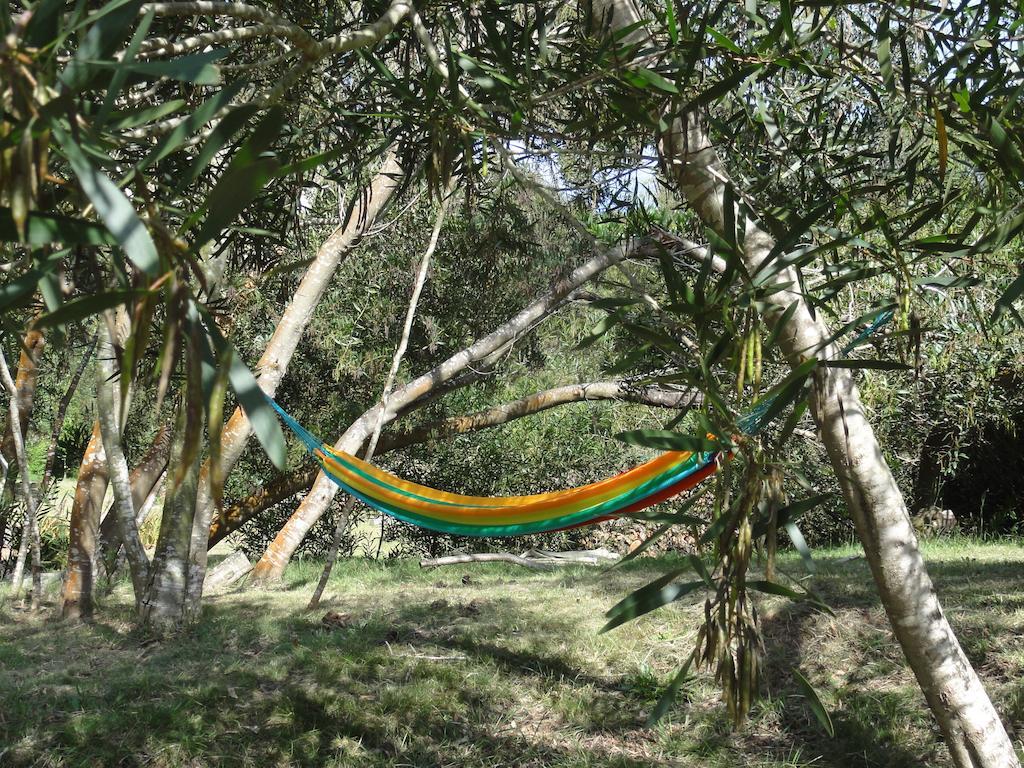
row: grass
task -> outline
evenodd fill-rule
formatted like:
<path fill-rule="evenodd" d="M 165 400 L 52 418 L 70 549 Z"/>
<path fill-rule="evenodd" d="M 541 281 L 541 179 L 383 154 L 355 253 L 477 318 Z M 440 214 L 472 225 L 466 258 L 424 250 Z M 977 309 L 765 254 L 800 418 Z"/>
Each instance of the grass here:
<path fill-rule="evenodd" d="M 835 609 L 834 617 L 775 598 L 761 602 L 768 668 L 761 701 L 747 725 L 732 730 L 708 674 L 699 673 L 669 717 L 651 730 L 642 724 L 688 649 L 700 604 L 678 604 L 600 636 L 603 612 L 619 598 L 670 567 L 666 560 L 644 560 L 614 571 L 582 570 L 534 573 L 494 564 L 422 571 L 413 562 L 348 561 L 337 568 L 322 609 L 311 615 L 302 611 L 319 571 L 315 562 L 293 566 L 283 589 L 211 596 L 201 623 L 182 639 L 157 642 L 131 629 L 131 599 L 123 587 L 105 600 L 96 624 L 79 627 L 9 609 L 0 614 L 0 765 L 9 766 L 510 766 L 911 766 L 948 764 L 941 742 L 884 619 L 863 560 L 845 561 L 851 549 L 820 552 L 814 587 Z M 1017 739 L 1024 737 L 1024 548 L 1015 544 L 953 541 L 932 543 L 925 548 L 950 619 Z M 837 736 L 828 739 L 812 716 L 790 672 L 795 665 L 812 681 L 832 715 Z M 320 621 L 329 610 L 334 614 L 329 626 Z"/>

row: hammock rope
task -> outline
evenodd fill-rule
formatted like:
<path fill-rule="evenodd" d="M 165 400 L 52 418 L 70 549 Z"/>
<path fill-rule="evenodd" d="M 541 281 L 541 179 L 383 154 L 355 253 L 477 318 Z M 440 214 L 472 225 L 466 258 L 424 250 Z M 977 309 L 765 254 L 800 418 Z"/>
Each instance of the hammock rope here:
<path fill-rule="evenodd" d="M 576 488 L 523 496 L 493 497 L 470 496 L 438 490 L 402 479 L 348 453 L 337 450 L 308 431 L 271 398 L 266 398 L 325 474 L 342 489 L 377 511 L 407 523 L 438 532 L 475 537 L 504 537 L 556 531 L 591 524 L 637 512 L 690 490 L 715 473 L 724 454 L 719 451 L 698 452 L 668 451 L 649 461 L 610 478 Z M 737 422 L 742 434 L 755 435 L 765 427 L 764 418 L 775 398 L 765 396 Z M 842 351 L 849 351 L 892 317 L 892 311 L 884 311 Z"/>

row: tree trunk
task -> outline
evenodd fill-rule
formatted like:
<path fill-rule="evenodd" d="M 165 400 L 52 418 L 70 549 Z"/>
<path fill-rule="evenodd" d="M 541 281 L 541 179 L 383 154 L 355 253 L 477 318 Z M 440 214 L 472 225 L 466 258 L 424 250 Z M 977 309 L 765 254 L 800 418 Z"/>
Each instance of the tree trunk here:
<path fill-rule="evenodd" d="M 930 578 L 904 500 L 867 419 L 851 370 L 821 366 L 815 373 L 811 407 L 894 632 L 936 718 L 956 764 L 965 768 L 1011 768 L 1020 764 L 997 713 L 946 618 Z M 671 131 L 662 137 L 661 148 L 678 185 L 700 217 L 723 237 L 725 172 L 695 113 L 673 118 Z M 777 319 L 795 301 L 798 308 L 780 336 L 780 346 L 794 368 L 813 355 L 823 359 L 839 355 L 828 329 L 815 317 L 799 292 L 786 288 L 766 298 L 776 311 L 767 320 Z M 742 259 L 752 275 L 776 244 L 756 221 L 746 219 Z M 776 276 L 781 284 L 800 285 L 796 271 L 789 267 Z"/>
<path fill-rule="evenodd" d="M 196 507 L 199 477 L 200 453 L 195 451 L 190 465 L 184 469 L 181 481 L 169 490 L 165 501 L 158 542 L 149 574 L 149 581 L 141 605 L 140 620 L 145 628 L 158 634 L 168 634 L 179 629 L 185 618 L 184 612 L 191 534 Z M 186 452 L 186 407 L 182 404 L 177 422 L 170 466 L 173 472 L 182 471 L 181 462 Z"/>
<path fill-rule="evenodd" d="M 568 275 L 558 280 L 551 291 L 531 304 L 494 331 L 394 392 L 385 410 L 378 405 L 366 411 L 348 428 L 334 446 L 338 450 L 354 454 L 362 446 L 383 412 L 382 424 L 387 424 L 408 406 L 450 380 L 461 371 L 517 339 L 562 306 L 572 292 L 628 256 L 637 246 L 636 242 L 627 246 L 602 250 Z M 317 476 L 310 492 L 271 543 L 253 570 L 253 583 L 266 583 L 280 580 L 291 557 L 309 530 L 326 510 L 339 488 L 333 482 L 322 473 Z"/>
<path fill-rule="evenodd" d="M 170 425 L 165 424 L 160 427 L 150 447 L 131 473 L 129 479 L 136 526 L 141 527 L 143 520 L 139 514 L 145 503 L 151 496 L 167 467 L 171 448 L 172 432 Z M 103 519 L 100 525 L 99 554 L 107 564 L 107 572 L 111 573 L 121 547 L 121 543 L 116 515 L 108 514 Z"/>
<path fill-rule="evenodd" d="M 353 202 L 344 221 L 321 246 L 305 274 L 256 367 L 259 387 L 272 397 L 285 373 L 303 332 L 339 265 L 361 240 L 403 184 L 406 174 L 393 151 L 389 151 L 372 181 Z M 214 509 L 208 478 L 210 467 L 208 462 L 203 465 L 198 482 L 198 499 L 192 535 L 186 612 L 192 617 L 198 613 L 206 569 L 207 549 Z M 251 426 L 242 409 L 236 408 L 222 431 L 220 465 L 222 473 L 228 473 L 240 457 L 251 434 Z"/>
<path fill-rule="evenodd" d="M 144 594 L 148 578 L 148 559 L 140 539 L 136 524 L 131 489 L 129 468 L 122 448 L 119 378 L 115 369 L 115 357 L 109 329 L 101 318 L 99 343 L 97 353 L 97 414 L 114 497 L 114 506 L 109 514 L 114 515 L 121 540 L 126 550 L 137 606 Z"/>
<path fill-rule="evenodd" d="M 9 396 L 9 421 L 12 449 L 17 461 L 22 499 L 25 509 L 25 523 L 23 529 L 21 546 L 14 576 L 14 595 L 19 594 L 27 549 L 27 545 L 31 544 L 33 558 L 32 565 L 32 576 L 33 586 L 31 606 L 34 611 L 39 605 L 41 588 L 40 567 L 40 557 L 35 500 L 32 491 L 28 468 L 28 460 L 25 446 L 24 437 L 27 433 L 27 423 L 24 427 L 21 422 L 22 413 L 27 417 L 30 412 L 21 402 L 21 391 L 17 383 L 12 377 L 4 354 L 0 350 L 0 376 Z"/>
<path fill-rule="evenodd" d="M 109 477 L 98 420 L 94 425 L 91 438 L 86 448 L 79 472 L 70 519 L 68 567 L 64 583 L 62 599 L 62 618 L 90 620 L 93 614 L 93 591 L 96 580 L 98 559 L 97 542 L 102 504 L 107 489 Z"/>
<path fill-rule="evenodd" d="M 109 481 L 109 477 L 98 419 L 80 466 L 70 521 L 68 568 L 64 584 L 62 600 L 62 616 L 67 619 L 91 619 L 93 612 L 93 591 L 99 575 L 98 567 L 101 560 L 106 562 L 105 570 L 108 577 L 115 573 L 118 553 L 122 550 L 116 515 L 113 510 L 101 519 L 102 507 Z M 134 510 L 140 510 L 151 496 L 167 464 L 171 434 L 170 428 L 165 424 L 158 432 L 149 450 L 131 473 L 129 479 Z M 140 526 L 142 522 L 137 516 L 136 525 Z"/>
<path fill-rule="evenodd" d="M 17 393 L 18 413 L 18 421 L 21 426 L 21 438 L 25 440 L 33 408 L 39 370 L 38 364 L 45 346 L 45 337 L 41 331 L 31 330 L 24 337 L 14 384 Z M 15 453 L 11 419 L 9 416 L 0 449 L 0 453 L 9 458 L 14 457 Z"/>
<path fill-rule="evenodd" d="M 851 370 L 820 366 L 815 373 L 811 409 L 856 527 L 893 630 L 937 720 L 955 763 L 963 768 L 1012 768 L 1019 765 L 1013 746 L 989 698 L 946 619 L 928 572 L 903 498 L 868 421 Z M 678 189 L 707 226 L 727 240 L 725 198 L 729 177 L 696 112 L 675 113 L 671 110 L 662 117 L 669 129 L 661 136 L 659 146 L 663 161 Z M 765 298 L 772 309 L 765 318 L 772 324 L 795 302 L 796 310 L 779 337 L 780 347 L 794 368 L 811 357 L 827 358 L 838 354 L 828 329 L 810 308 L 796 286 L 800 285 L 795 268 L 785 268 L 775 278 L 780 285 L 792 285 Z M 742 258 L 751 275 L 760 267 L 776 244 L 764 229 L 736 207 L 735 219 L 743 228 Z M 593 4 L 596 19 L 614 29 L 623 29 L 641 18 L 631 0 L 599 0 Z M 641 27 L 629 35 L 646 35 Z"/>
<path fill-rule="evenodd" d="M 45 338 L 41 331 L 32 330 L 25 335 L 19 357 L 18 369 L 15 378 L 15 387 L 18 393 L 17 400 L 19 407 L 19 422 L 22 431 L 21 436 L 23 441 L 26 437 L 34 402 L 34 397 L 38 375 L 38 363 L 45 346 Z M 18 468 L 14 453 L 14 437 L 11 426 L 10 415 L 5 421 L 0 453 L 7 463 L 4 467 L 5 478 L 0 491 L 0 548 L 3 547 L 14 498 L 15 486 L 6 480 L 15 480 Z"/>

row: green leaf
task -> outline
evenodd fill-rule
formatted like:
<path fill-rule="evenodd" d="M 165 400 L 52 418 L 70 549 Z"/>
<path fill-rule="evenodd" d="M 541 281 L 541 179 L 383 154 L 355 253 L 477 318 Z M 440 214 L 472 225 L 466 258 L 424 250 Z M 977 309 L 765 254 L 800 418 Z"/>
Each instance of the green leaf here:
<path fill-rule="evenodd" d="M 629 71 L 628 76 L 631 83 L 636 86 L 641 88 L 652 87 L 665 92 L 678 95 L 679 91 L 675 84 L 656 72 L 652 70 L 644 68 L 638 68 Z"/>
<path fill-rule="evenodd" d="M 684 665 L 680 668 L 658 701 L 646 723 L 646 727 L 650 728 L 654 725 L 665 715 L 677 696 L 680 689 L 684 683 L 690 679 L 688 673 L 695 655 L 691 653 Z"/>
<path fill-rule="evenodd" d="M 58 34 L 61 16 L 65 5 L 65 0 L 41 0 L 32 7 L 30 19 L 24 33 L 25 39 L 29 46 L 35 48 L 42 48 L 53 42 Z"/>
<path fill-rule="evenodd" d="M 793 667 L 793 672 L 797 683 L 801 690 L 808 705 L 815 717 L 829 736 L 834 738 L 835 735 L 834 728 L 831 718 L 813 687 L 804 675 L 797 669 Z"/>
<path fill-rule="evenodd" d="M 198 154 L 184 174 L 185 183 L 193 183 L 227 143 L 260 109 L 255 105 L 247 104 L 233 109 L 221 119 L 211 133 Z"/>
<path fill-rule="evenodd" d="M 120 62 L 100 62 L 115 67 L 115 71 L 109 85 L 100 110 L 95 120 L 96 126 L 103 126 L 113 107 L 115 100 L 120 93 L 127 79 L 129 72 L 128 67 L 134 63 L 138 50 L 148 33 L 154 18 L 154 12 L 149 10 L 138 25 Z"/>
<path fill-rule="evenodd" d="M 576 346 L 577 349 L 584 349 L 592 345 L 605 335 L 615 325 L 623 319 L 625 312 L 623 308 L 608 315 L 596 324 L 584 338 L 580 340 Z"/>
<path fill-rule="evenodd" d="M 149 277 L 155 277 L 159 270 L 159 259 L 155 245 L 148 231 L 124 193 L 104 174 L 93 167 L 78 144 L 59 127 L 54 126 L 53 133 L 64 152 L 85 193 L 108 229 L 114 236 L 131 262 Z"/>
<path fill-rule="evenodd" d="M 711 27 L 707 27 L 707 32 L 717 44 L 736 54 L 742 54 L 742 50 L 729 38 L 717 30 Z"/>
<path fill-rule="evenodd" d="M 672 602 L 706 586 L 703 580 L 678 584 L 671 583 L 688 568 L 674 570 L 632 593 L 614 606 L 606 614 L 608 620 L 600 632 L 606 632 L 620 625 Z"/>
<path fill-rule="evenodd" d="M 55 268 L 59 262 L 59 258 L 41 267 L 35 268 L 16 278 L 0 286 L 0 312 L 6 312 L 8 308 L 17 304 L 23 299 L 33 293 L 40 279 L 49 271 Z"/>
<path fill-rule="evenodd" d="M 139 61 L 128 64 L 117 62 L 90 62 L 94 67 L 115 69 L 119 71 L 142 75 L 149 79 L 164 77 L 175 80 L 206 86 L 216 85 L 221 81 L 220 69 L 212 63 L 228 55 L 225 49 L 216 49 L 168 60 Z"/>
<path fill-rule="evenodd" d="M 105 124 L 110 130 L 121 130 L 133 128 L 148 124 L 162 119 L 186 107 L 187 103 L 184 99 L 173 99 L 156 105 L 140 107 L 133 109 L 111 112 Z"/>
<path fill-rule="evenodd" d="M 804 514 L 825 501 L 831 498 L 835 494 L 829 493 L 821 493 L 810 497 L 793 502 L 779 510 L 776 515 L 776 519 L 780 525 L 798 520 Z"/>
<path fill-rule="evenodd" d="M 801 532 L 795 523 L 790 521 L 785 523 L 784 527 L 792 543 L 802 558 L 805 567 L 809 573 L 815 573 L 816 569 L 809 546 L 807 544 Z"/>
<path fill-rule="evenodd" d="M 707 438 L 688 435 L 666 430 L 647 429 L 622 432 L 614 437 L 628 444 L 668 451 L 686 451 L 697 453 L 718 451 L 722 448 L 722 444 Z"/>
<path fill-rule="evenodd" d="M 219 357 L 224 360 L 230 354 L 229 382 L 257 437 L 271 461 L 277 469 L 284 471 L 286 467 L 286 445 L 283 432 L 278 418 L 248 367 L 243 363 L 239 354 L 223 335 L 210 314 L 204 307 L 193 301 L 192 305 L 201 315 L 204 321 L 203 326 Z"/>
<path fill-rule="evenodd" d="M 98 72 L 95 62 L 106 60 L 123 42 L 142 5 L 142 0 L 131 0 L 121 3 L 114 1 L 104 8 L 104 14 L 93 23 L 83 37 L 72 60 L 60 75 L 60 79 L 69 90 L 76 92 L 86 88 Z"/>
<path fill-rule="evenodd" d="M 207 211 L 207 217 L 195 235 L 192 245 L 196 251 L 206 242 L 218 236 L 261 191 L 275 175 L 280 165 L 276 157 L 263 155 L 281 131 L 283 120 L 283 110 L 279 107 L 273 107 L 255 128 L 252 134 L 235 153 L 229 165 L 210 193 L 204 206 Z"/>
<path fill-rule="evenodd" d="M 97 314 L 105 310 L 119 306 L 143 294 L 144 292 L 129 290 L 115 290 L 82 297 L 64 303 L 61 307 L 35 320 L 33 325 L 38 328 L 48 328 L 79 321 Z"/>
<path fill-rule="evenodd" d="M 223 109 L 229 105 L 231 101 L 242 88 L 244 81 L 237 80 L 223 87 L 219 92 L 197 108 L 183 121 L 166 134 L 153 150 L 138 166 L 138 170 L 142 171 L 180 149 L 186 140 L 201 127 L 211 120 Z"/>
<path fill-rule="evenodd" d="M 46 245 L 55 244 L 105 246 L 116 245 L 118 240 L 105 228 L 93 222 L 56 215 L 34 212 L 30 212 L 27 220 L 25 245 Z M 10 208 L 0 207 L 0 241 L 18 242 L 18 235 Z"/>
<path fill-rule="evenodd" d="M 756 421 L 752 426 L 751 434 L 755 434 L 791 403 L 797 400 L 802 394 L 805 382 L 819 362 L 816 358 L 811 358 L 793 370 L 792 373 L 755 403 Z"/>
<path fill-rule="evenodd" d="M 1022 266 L 1018 276 L 1008 287 L 996 302 L 995 316 L 997 317 L 1005 311 L 1012 310 L 1013 305 L 1024 292 L 1024 266 Z"/>
<path fill-rule="evenodd" d="M 884 83 L 889 90 L 894 90 L 894 83 L 891 54 L 891 41 L 888 18 L 886 17 L 879 25 L 876 53 L 880 72 Z"/>
<path fill-rule="evenodd" d="M 678 44 L 679 40 L 679 29 L 675 13 L 674 4 L 674 0 L 666 0 L 666 26 L 670 40 L 673 46 Z"/>

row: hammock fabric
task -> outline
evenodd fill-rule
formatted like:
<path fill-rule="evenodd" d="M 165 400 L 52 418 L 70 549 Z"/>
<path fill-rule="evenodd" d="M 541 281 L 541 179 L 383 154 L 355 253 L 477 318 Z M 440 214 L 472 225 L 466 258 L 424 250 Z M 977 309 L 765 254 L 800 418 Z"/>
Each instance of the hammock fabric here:
<path fill-rule="evenodd" d="M 439 532 L 478 537 L 512 536 L 561 530 L 593 523 L 638 511 L 693 488 L 717 470 L 718 453 L 666 452 L 652 460 L 611 478 L 572 489 L 525 496 L 503 497 L 476 497 L 441 491 L 404 480 L 350 454 L 337 450 L 308 432 L 275 402 L 270 401 L 285 423 L 299 438 L 327 476 L 343 489 L 376 510 L 408 523 Z"/>
<path fill-rule="evenodd" d="M 721 454 L 717 452 L 697 453 L 670 451 L 632 469 L 602 481 L 566 490 L 524 496 L 504 497 L 476 497 L 441 491 L 404 480 L 350 454 L 335 449 L 306 430 L 268 396 L 269 403 L 302 442 L 326 475 L 340 487 L 372 508 L 397 519 L 429 530 L 474 537 L 501 537 L 556 531 L 591 524 L 635 512 L 664 501 L 693 488 L 717 471 Z M 738 425 L 743 434 L 756 435 L 765 425 L 765 417 L 774 399 L 766 396 L 738 421 Z M 843 350 L 848 351 L 892 317 L 892 311 L 884 311 Z"/>

